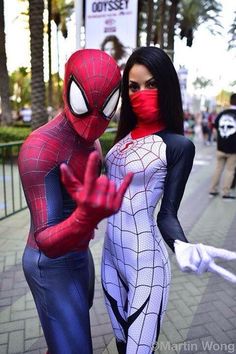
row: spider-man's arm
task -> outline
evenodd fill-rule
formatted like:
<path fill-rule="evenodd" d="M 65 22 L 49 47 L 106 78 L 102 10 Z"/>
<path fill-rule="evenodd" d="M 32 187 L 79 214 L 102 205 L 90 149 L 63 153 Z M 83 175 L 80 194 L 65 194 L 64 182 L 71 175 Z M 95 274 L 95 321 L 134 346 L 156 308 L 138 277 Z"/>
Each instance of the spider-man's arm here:
<path fill-rule="evenodd" d="M 166 151 L 167 159 L 167 173 L 164 188 L 164 192 L 160 210 L 157 217 L 158 226 L 164 239 L 171 249 L 174 251 L 174 241 L 177 239 L 188 242 L 185 236 L 177 216 L 178 209 L 183 196 L 184 191 L 192 166 L 195 150 L 193 143 L 185 137 L 170 133 L 166 135 L 163 134 L 162 138 L 167 147 Z"/>
<path fill-rule="evenodd" d="M 72 203 L 71 198 L 66 194 L 60 179 L 60 171 L 57 160 L 57 153 L 61 146 L 53 146 L 53 141 L 49 142 L 43 135 L 33 133 L 27 140 L 22 147 L 19 156 L 18 162 L 21 179 L 31 216 L 31 236 L 38 246 L 48 257 L 56 257 L 64 254 L 74 249 L 82 249 L 87 247 L 88 243 L 92 236 L 92 232 L 87 233 L 86 228 L 82 230 L 78 229 L 76 220 L 71 212 L 75 207 Z"/>

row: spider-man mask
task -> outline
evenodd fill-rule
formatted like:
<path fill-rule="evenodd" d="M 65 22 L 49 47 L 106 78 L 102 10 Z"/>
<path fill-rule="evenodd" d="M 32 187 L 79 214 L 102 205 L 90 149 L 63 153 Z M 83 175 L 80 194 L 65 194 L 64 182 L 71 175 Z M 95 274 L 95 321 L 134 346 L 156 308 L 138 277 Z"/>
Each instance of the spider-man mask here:
<path fill-rule="evenodd" d="M 103 134 L 115 112 L 118 103 L 120 92 L 120 71 L 114 59 L 101 50 L 91 49 L 78 50 L 70 57 L 65 66 L 64 95 L 65 113 L 67 118 L 71 123 L 76 132 L 85 140 L 89 142 L 93 142 Z"/>

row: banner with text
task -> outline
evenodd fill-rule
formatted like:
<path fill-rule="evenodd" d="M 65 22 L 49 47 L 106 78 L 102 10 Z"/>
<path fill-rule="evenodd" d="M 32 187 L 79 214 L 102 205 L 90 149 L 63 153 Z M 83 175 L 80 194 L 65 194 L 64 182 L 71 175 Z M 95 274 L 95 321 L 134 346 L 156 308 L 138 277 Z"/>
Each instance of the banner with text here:
<path fill-rule="evenodd" d="M 114 0 L 112 1 L 86 0 L 85 31 L 85 48 L 91 48 L 102 49 L 112 56 L 121 64 L 130 55 L 132 51 L 137 45 L 137 22 L 138 0 Z"/>

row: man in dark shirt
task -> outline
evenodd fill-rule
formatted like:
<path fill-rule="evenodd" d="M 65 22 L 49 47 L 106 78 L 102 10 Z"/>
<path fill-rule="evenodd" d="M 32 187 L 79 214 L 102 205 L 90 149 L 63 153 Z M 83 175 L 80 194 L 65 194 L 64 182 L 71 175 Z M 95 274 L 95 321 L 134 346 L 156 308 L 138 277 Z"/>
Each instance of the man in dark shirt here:
<path fill-rule="evenodd" d="M 215 123 L 215 128 L 217 132 L 217 143 L 216 162 L 216 166 L 215 171 L 213 175 L 212 180 L 210 191 L 210 196 L 215 196 L 219 194 L 219 186 L 222 173 L 224 172 L 224 178 L 222 188 L 222 198 L 229 200 L 236 199 L 236 197 L 230 194 L 230 190 L 233 182 L 236 165 L 236 92 L 230 96 L 230 108 L 222 111 L 216 118 Z"/>

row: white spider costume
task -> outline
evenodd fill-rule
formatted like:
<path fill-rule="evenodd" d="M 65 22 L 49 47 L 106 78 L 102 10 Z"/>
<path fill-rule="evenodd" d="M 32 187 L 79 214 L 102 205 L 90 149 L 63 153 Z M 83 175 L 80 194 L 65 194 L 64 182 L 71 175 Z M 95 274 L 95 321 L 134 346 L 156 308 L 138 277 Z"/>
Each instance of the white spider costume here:
<path fill-rule="evenodd" d="M 180 270 L 201 274 L 207 271 L 216 273 L 236 284 L 236 276 L 214 262 L 214 257 L 229 260 L 236 259 L 236 253 L 206 245 L 188 243 L 177 217 L 177 213 L 192 166 L 195 149 L 193 143 L 182 135 L 182 114 L 181 97 L 177 75 L 172 63 L 164 51 L 155 47 L 141 47 L 133 52 L 127 62 L 123 75 L 121 114 L 116 138 L 117 144 L 107 153 L 106 166 L 108 178 L 120 186 L 127 173 L 131 172 L 135 175 L 125 194 L 120 210 L 109 218 L 104 245 L 102 265 L 102 281 L 105 299 L 115 335 L 119 354 L 148 354 L 154 352 L 164 314 L 166 310 L 170 280 L 170 268 L 164 240 L 175 253 Z M 161 203 L 156 222 L 154 213 L 161 196 Z"/>
<path fill-rule="evenodd" d="M 166 130 L 134 140 L 129 134 L 115 145 L 109 152 L 106 158 L 106 167 L 108 177 L 120 185 L 125 175 L 130 171 L 134 173 L 133 181 L 127 190 L 121 207 L 118 213 L 109 218 L 103 251 L 102 272 L 102 280 L 106 303 L 118 345 L 123 342 L 123 352 L 130 354 L 139 353 L 146 354 L 152 352 L 159 335 L 160 327 L 167 305 L 170 277 L 170 268 L 167 251 L 163 239 L 173 249 L 175 238 L 187 242 L 177 217 L 177 212 L 192 165 L 194 154 L 194 144 L 183 136 L 172 133 Z M 157 203 L 163 197 L 156 223 L 154 213 Z"/>

